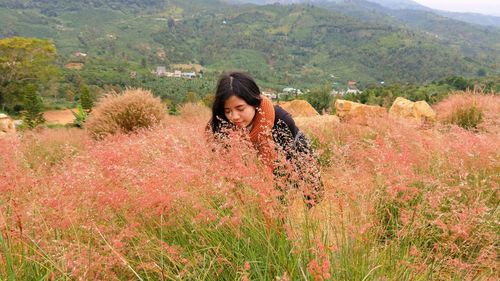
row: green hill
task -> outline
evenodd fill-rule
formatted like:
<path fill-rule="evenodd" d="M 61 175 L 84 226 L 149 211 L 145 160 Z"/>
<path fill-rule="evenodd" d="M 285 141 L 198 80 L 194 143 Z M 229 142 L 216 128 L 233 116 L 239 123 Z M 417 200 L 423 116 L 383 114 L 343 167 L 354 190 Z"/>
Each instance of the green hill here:
<path fill-rule="evenodd" d="M 23 36 L 50 38 L 56 43 L 60 57 L 60 64 L 81 60 L 73 55 L 76 51 L 88 53 L 81 75 L 98 84 L 127 84 L 130 70 L 146 74 L 159 65 L 169 65 L 175 63 L 200 63 L 211 73 L 227 69 L 246 69 L 266 86 L 279 86 L 292 84 L 306 87 L 329 81 L 331 73 L 345 81 L 350 79 L 360 81 L 361 85 L 383 80 L 387 82 L 418 83 L 432 81 L 453 75 L 474 76 L 480 70 L 489 74 L 498 75 L 499 64 L 498 47 L 500 40 L 499 29 L 460 24 L 452 20 L 443 21 L 422 12 L 408 12 L 406 22 L 377 8 L 369 9 L 353 1 L 337 8 L 308 5 L 231 5 L 213 0 L 204 0 L 96 1 L 20 1 L 10 0 L 0 2 L 0 37 Z M 424 25 L 434 23 L 431 27 Z"/>

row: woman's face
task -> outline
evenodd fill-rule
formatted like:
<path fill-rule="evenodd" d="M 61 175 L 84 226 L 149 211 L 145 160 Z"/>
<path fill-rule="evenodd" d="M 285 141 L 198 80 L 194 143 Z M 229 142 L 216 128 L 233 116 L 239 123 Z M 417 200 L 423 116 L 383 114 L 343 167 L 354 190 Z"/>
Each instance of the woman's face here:
<path fill-rule="evenodd" d="M 242 99 L 234 95 L 226 100 L 224 104 L 224 112 L 227 119 L 234 124 L 239 127 L 246 127 L 250 125 L 255 117 L 256 111 L 255 107 L 248 104 Z"/>

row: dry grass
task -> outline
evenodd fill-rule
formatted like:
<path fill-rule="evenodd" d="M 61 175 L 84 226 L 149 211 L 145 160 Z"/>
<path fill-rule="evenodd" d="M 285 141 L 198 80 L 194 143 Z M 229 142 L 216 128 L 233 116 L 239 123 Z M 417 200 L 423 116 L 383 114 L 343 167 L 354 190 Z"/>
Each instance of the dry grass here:
<path fill-rule="evenodd" d="M 89 131 L 90 135 L 96 139 L 102 139 L 107 136 L 119 133 L 129 133 L 142 128 L 150 128 L 160 123 L 165 118 L 166 112 L 166 108 L 159 98 L 153 96 L 150 91 L 139 89 L 129 89 L 120 94 L 113 92 L 109 93 L 103 97 L 95 107 L 85 124 L 85 128 Z"/>

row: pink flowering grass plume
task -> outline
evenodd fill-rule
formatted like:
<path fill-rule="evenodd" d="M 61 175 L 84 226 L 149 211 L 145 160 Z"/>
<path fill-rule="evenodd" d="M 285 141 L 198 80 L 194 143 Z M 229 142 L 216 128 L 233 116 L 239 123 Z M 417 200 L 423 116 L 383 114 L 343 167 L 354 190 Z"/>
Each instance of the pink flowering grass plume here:
<path fill-rule="evenodd" d="M 99 143 L 80 136 L 77 153 L 65 153 L 57 158 L 59 163 L 34 171 L 32 167 L 23 165 L 23 156 L 17 153 L 19 146 L 25 145 L 24 153 L 32 154 L 31 146 L 43 147 L 47 144 L 71 147 L 72 139 L 68 138 L 64 144 L 58 144 L 61 133 L 57 135 L 44 133 L 20 141 L 16 139 L 3 140 L 2 168 L 7 169 L 2 171 L 2 202 L 11 198 L 7 205 L 2 204 L 2 219 L 11 223 L 8 236 L 30 241 L 36 241 L 45 254 L 55 259 L 64 251 L 67 264 L 59 268 L 59 274 L 75 276 L 93 276 L 98 279 L 114 275 L 117 279 L 135 276 L 134 271 L 116 272 L 120 268 L 133 268 L 130 263 L 124 263 L 125 257 L 135 257 L 145 262 L 155 256 L 141 256 L 137 239 L 146 239 L 143 228 L 160 229 L 168 238 L 168 230 L 182 229 L 189 226 L 192 231 L 206 231 L 217 228 L 223 228 L 225 232 L 241 235 L 240 225 L 243 217 L 249 214 L 261 215 L 265 224 L 261 227 L 274 227 L 274 220 L 280 214 L 272 177 L 259 162 L 254 151 L 236 141 L 225 155 L 213 153 L 204 137 L 204 126 L 195 126 L 180 120 L 153 130 L 146 130 L 134 135 L 116 134 Z M 181 250 L 176 254 L 156 246 L 162 239 L 158 238 L 149 245 L 143 245 L 147 249 L 157 248 L 167 260 L 180 260 L 185 273 L 197 266 L 195 261 L 186 262 Z M 44 154 L 30 157 L 40 164 L 50 157 Z M 93 248 L 92 257 L 86 253 L 90 244 Z M 84 263 L 84 257 L 91 259 L 92 263 Z M 59 153 L 50 149 L 46 154 Z M 98 267 L 103 271 L 95 276 Z M 66 234 L 73 238 L 65 240 Z M 53 243 L 54 238 L 62 243 Z"/>
<path fill-rule="evenodd" d="M 328 190 L 335 190 L 327 194 L 328 202 L 310 214 L 326 224 L 321 226 L 338 245 L 338 236 L 346 233 L 357 240 L 376 239 L 395 245 L 414 244 L 422 253 L 422 257 L 413 259 L 416 274 L 435 260 L 429 257 L 441 255 L 445 261 L 436 269 L 445 276 L 488 276 L 488 268 L 498 268 L 498 262 L 492 259 L 484 264 L 485 260 L 478 258 L 482 252 L 487 253 L 494 247 L 496 234 L 493 223 L 490 218 L 498 216 L 498 186 L 496 179 L 499 155 L 498 134 L 484 133 L 478 134 L 459 128 L 421 128 L 414 124 L 395 119 L 373 119 L 366 127 L 343 123 L 327 128 L 312 128 L 311 134 L 327 166 L 323 168 Z M 438 230 L 433 227 L 435 218 L 447 218 Z M 471 266 L 454 267 L 453 257 L 458 257 L 462 265 L 466 263 Z M 432 238 L 435 242 L 430 245 L 420 242 Z M 489 103 L 500 104 L 497 97 Z"/>
<path fill-rule="evenodd" d="M 499 133 L 500 121 L 500 106 L 498 102 L 498 94 L 490 93 L 484 93 L 478 90 L 470 91 L 456 92 L 451 94 L 442 101 L 435 105 L 434 108 L 437 113 L 437 117 L 441 122 L 464 126 L 484 132 Z"/>
<path fill-rule="evenodd" d="M 50 169 L 66 160 L 76 156 L 84 149 L 86 138 L 85 132 L 76 128 L 71 129 L 66 129 L 40 130 L 37 132 L 25 132 L 21 137 L 21 151 L 23 155 L 22 160 L 24 165 L 34 170 L 46 169 Z"/>
<path fill-rule="evenodd" d="M 41 279 L 44 275 L 54 279 L 96 280 L 181 279 L 236 280 L 244 277 L 250 280 L 293 280 L 305 278 L 320 280 L 370 279 L 377 280 L 424 280 L 429 276 L 441 280 L 498 280 L 498 201 L 499 137 L 494 123 L 488 123 L 485 130 L 468 130 L 447 124 L 424 128 L 416 124 L 389 117 L 368 119 L 365 125 L 332 122 L 322 126 L 310 125 L 301 129 L 309 136 L 319 156 L 324 192 L 321 202 L 309 209 L 305 206 L 302 187 L 286 189 L 287 201 L 279 200 L 283 194 L 277 187 L 276 178 L 261 161 L 252 145 L 237 138 L 229 138 L 223 146 L 207 141 L 205 126 L 210 114 L 194 106 L 182 116 L 167 116 L 156 126 L 137 130 L 132 134 L 116 133 L 96 142 L 82 130 L 48 130 L 0 139 L 0 279 L 14 276 L 20 280 Z M 498 97 L 487 97 L 490 109 L 499 104 Z M 489 111 L 484 109 L 484 123 L 489 117 Z"/>
<path fill-rule="evenodd" d="M 331 276 L 330 272 L 331 266 L 328 254 L 323 243 L 317 240 L 317 243 L 313 249 L 314 257 L 309 263 L 308 269 L 312 276 L 314 280 L 330 280 Z"/>

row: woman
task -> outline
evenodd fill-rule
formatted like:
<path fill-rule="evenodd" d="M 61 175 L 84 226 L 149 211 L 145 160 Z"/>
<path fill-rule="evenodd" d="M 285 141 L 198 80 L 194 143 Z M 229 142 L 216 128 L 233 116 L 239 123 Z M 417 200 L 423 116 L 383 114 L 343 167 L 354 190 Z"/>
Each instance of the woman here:
<path fill-rule="evenodd" d="M 283 192 L 291 186 L 295 187 L 303 185 L 304 196 L 309 206 L 319 202 L 323 190 L 320 178 L 319 164 L 305 135 L 300 132 L 290 114 L 277 105 L 273 105 L 269 99 L 261 94 L 260 90 L 255 81 L 245 73 L 239 72 L 229 72 L 221 75 L 217 85 L 212 111 L 212 117 L 209 124 L 212 132 L 215 136 L 224 136 L 228 130 L 242 130 L 248 132 L 250 140 L 267 166 L 273 171 L 276 176 L 286 180 L 284 186 L 278 186 L 284 181 L 277 181 L 277 187 Z M 286 168 L 283 164 L 290 164 L 294 172 L 299 180 L 293 180 Z M 284 155 L 287 163 L 279 163 L 279 154 Z"/>

